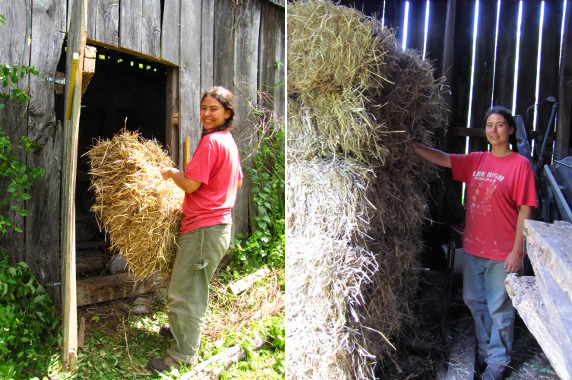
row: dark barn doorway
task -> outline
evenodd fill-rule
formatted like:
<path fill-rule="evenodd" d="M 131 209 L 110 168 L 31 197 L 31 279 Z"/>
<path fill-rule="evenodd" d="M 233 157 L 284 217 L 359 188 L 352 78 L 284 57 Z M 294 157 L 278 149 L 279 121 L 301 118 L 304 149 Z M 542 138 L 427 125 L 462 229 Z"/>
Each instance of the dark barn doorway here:
<path fill-rule="evenodd" d="M 108 139 L 124 128 L 131 131 L 138 131 L 141 136 L 147 139 L 155 139 L 165 147 L 166 133 L 166 89 L 167 67 L 162 64 L 150 61 L 121 52 L 97 46 L 97 56 L 94 74 L 82 98 L 78 145 L 76 189 L 76 251 L 77 273 L 79 278 L 117 273 L 124 269 L 123 261 L 107 251 L 108 244 L 104 233 L 100 231 L 94 216 L 90 210 L 93 203 L 93 195 L 90 190 L 89 159 L 84 154 L 100 139 Z"/>

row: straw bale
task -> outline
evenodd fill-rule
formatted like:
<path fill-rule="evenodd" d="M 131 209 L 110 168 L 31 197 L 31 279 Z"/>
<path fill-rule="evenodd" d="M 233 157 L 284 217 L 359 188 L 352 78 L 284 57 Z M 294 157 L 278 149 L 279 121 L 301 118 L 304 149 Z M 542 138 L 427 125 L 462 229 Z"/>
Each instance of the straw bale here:
<path fill-rule="evenodd" d="M 356 236 L 364 234 L 369 227 L 370 209 L 373 205 L 365 197 L 369 183 L 373 175 L 371 170 L 350 160 L 338 161 L 289 161 L 288 166 L 289 179 L 287 185 L 291 195 L 287 218 L 287 226 L 290 233 L 296 236 L 302 236 L 311 237 L 316 234 L 325 234 L 336 240 L 350 239 Z"/>
<path fill-rule="evenodd" d="M 156 141 L 143 139 L 137 132 L 122 131 L 110 139 L 99 139 L 86 154 L 90 159 L 91 188 L 94 192 L 95 200 L 91 208 L 101 229 L 106 231 L 111 244 L 110 250 L 122 255 L 131 271 L 138 280 L 158 271 L 163 274 L 163 278 L 169 278 L 177 247 L 176 242 L 182 217 L 182 203 L 185 193 L 171 181 L 164 181 L 161 176 L 160 168 L 175 165 L 167 154 Z"/>
<path fill-rule="evenodd" d="M 363 338 L 359 330 L 351 328 L 350 320 L 359 318 L 354 308 L 362 302 L 360 292 L 363 283 L 370 281 L 370 276 L 376 269 L 375 259 L 369 254 L 349 246 L 347 240 L 335 240 L 327 236 L 318 234 L 310 238 L 288 236 L 288 253 L 286 257 L 287 285 L 287 294 L 303 295 L 303 299 L 291 296 L 286 299 L 286 311 L 288 318 L 286 333 L 288 347 L 286 352 L 288 379 L 331 379 L 372 378 L 375 356 L 365 350 L 359 343 Z"/>

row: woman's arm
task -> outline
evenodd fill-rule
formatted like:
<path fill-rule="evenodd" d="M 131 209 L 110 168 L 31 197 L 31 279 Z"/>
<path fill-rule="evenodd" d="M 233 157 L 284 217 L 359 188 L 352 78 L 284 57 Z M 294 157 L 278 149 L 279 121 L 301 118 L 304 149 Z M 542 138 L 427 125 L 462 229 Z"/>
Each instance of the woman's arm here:
<path fill-rule="evenodd" d="M 530 218 L 532 212 L 532 208 L 530 206 L 522 205 L 519 211 L 516 228 L 516 232 L 514 244 L 512 249 L 505 260 L 504 268 L 507 273 L 517 272 L 521 269 L 523 261 L 523 245 L 524 239 L 523 228 L 524 220 Z"/>
<path fill-rule="evenodd" d="M 202 184 L 201 182 L 185 177 L 184 173 L 175 168 L 168 167 L 161 169 L 161 174 L 164 180 L 172 179 L 177 186 L 183 190 L 188 193 L 192 193 L 198 189 Z"/>
<path fill-rule="evenodd" d="M 410 147 L 420 156 L 426 160 L 434 164 L 447 168 L 451 168 L 451 164 L 450 155 L 444 152 L 418 143 L 412 140 L 408 140 L 407 142 Z"/>

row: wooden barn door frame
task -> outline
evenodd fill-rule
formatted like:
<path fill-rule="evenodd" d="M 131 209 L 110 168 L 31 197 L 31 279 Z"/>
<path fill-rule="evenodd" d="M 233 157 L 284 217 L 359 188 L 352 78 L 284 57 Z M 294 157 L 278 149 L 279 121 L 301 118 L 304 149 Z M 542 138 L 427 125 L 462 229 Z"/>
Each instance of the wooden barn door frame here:
<path fill-rule="evenodd" d="M 70 17 L 67 39 L 66 68 L 66 88 L 64 130 L 64 149 L 62 175 L 62 214 L 61 218 L 62 250 L 62 311 L 63 319 L 62 366 L 65 371 L 75 371 L 77 367 L 77 311 L 76 288 L 75 237 L 75 187 L 77 168 L 78 137 L 82 88 L 82 78 L 84 51 L 86 46 L 87 0 L 74 0 Z"/>

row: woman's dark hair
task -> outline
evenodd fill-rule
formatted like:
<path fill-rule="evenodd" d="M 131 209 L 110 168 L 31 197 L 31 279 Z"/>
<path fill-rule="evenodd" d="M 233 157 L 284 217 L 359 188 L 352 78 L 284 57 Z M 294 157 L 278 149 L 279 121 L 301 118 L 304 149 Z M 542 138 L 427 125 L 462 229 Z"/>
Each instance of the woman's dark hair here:
<path fill-rule="evenodd" d="M 235 115 L 234 100 L 232 92 L 225 88 L 220 86 L 216 86 L 208 89 L 204 92 L 201 98 L 201 105 L 206 96 L 214 98 L 222 105 L 224 109 L 230 111 L 230 116 L 226 120 L 226 121 L 223 125 L 218 127 L 211 132 L 207 132 L 203 127 L 202 136 L 215 132 L 225 130 L 231 131 L 233 128 L 233 120 Z"/>
<path fill-rule="evenodd" d="M 484 118 L 485 124 L 489 116 L 493 114 L 497 114 L 502 116 L 505 119 L 509 126 L 513 128 L 513 133 L 509 137 L 509 143 L 512 147 L 512 150 L 516 152 L 518 149 L 517 144 L 516 131 L 517 127 L 516 126 L 516 122 L 510 110 L 502 106 L 494 106 L 488 110 L 485 114 Z"/>

